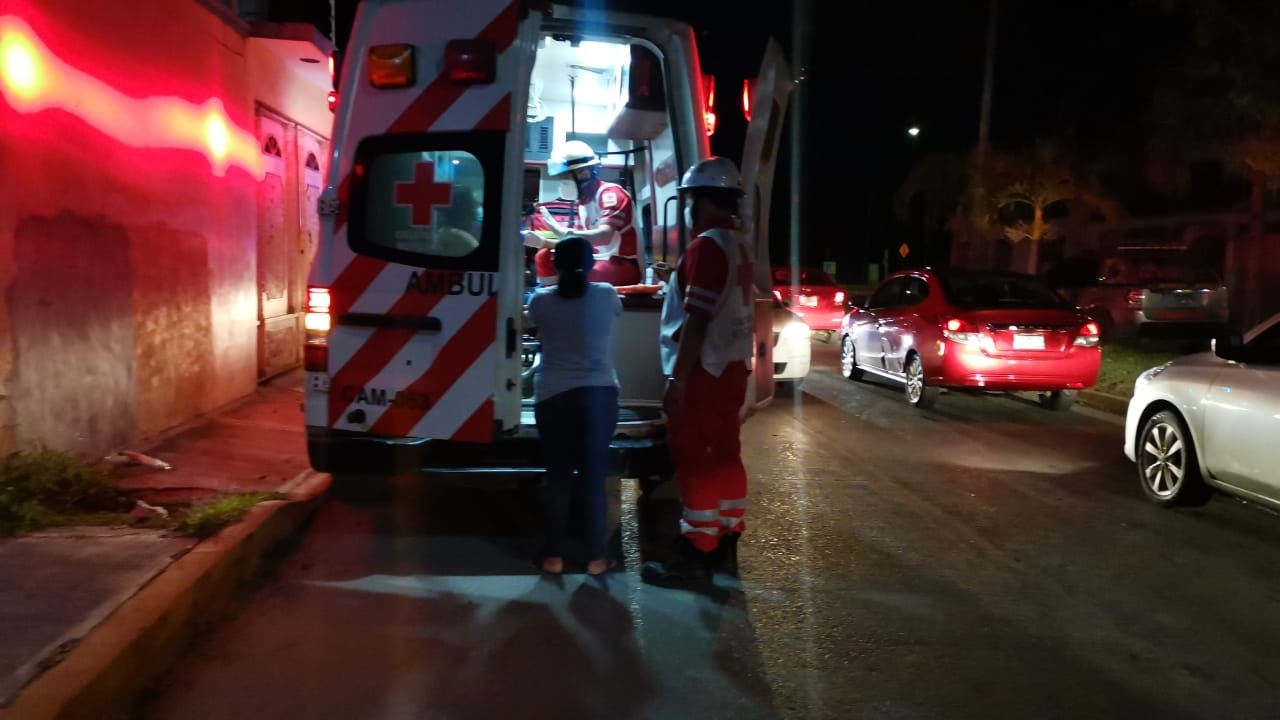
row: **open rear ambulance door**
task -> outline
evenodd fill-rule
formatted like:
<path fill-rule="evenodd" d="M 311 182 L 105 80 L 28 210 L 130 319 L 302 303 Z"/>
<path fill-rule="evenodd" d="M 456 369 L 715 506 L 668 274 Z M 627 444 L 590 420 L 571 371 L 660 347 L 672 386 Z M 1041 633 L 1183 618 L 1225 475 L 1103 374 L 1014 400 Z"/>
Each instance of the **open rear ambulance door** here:
<path fill-rule="evenodd" d="M 781 48 L 775 40 L 769 37 L 761 67 L 749 96 L 750 115 L 742 159 L 741 177 L 743 189 L 747 195 L 743 214 L 744 230 L 752 240 L 754 251 L 756 297 L 755 324 L 754 381 L 748 391 L 747 408 L 761 408 L 772 400 L 775 387 L 772 356 L 773 344 L 773 302 L 770 263 L 769 222 L 774 173 L 787 101 L 793 85 L 789 67 Z"/>
<path fill-rule="evenodd" d="M 340 91 L 344 96 L 335 137 L 342 138 L 337 211 L 331 244 L 328 426 L 333 429 L 396 437 L 491 443 L 502 430 L 517 427 L 520 413 L 519 350 L 522 254 L 517 251 L 524 108 L 540 18 L 522 11 L 519 0 L 436 0 L 432 3 L 394 2 L 364 5 L 354 33 Z"/>

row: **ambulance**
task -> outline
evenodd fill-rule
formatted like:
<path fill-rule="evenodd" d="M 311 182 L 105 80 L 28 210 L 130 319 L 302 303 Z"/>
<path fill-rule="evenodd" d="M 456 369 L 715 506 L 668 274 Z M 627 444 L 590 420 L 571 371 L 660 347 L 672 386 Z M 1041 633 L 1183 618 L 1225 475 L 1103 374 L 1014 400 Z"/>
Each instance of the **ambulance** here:
<path fill-rule="evenodd" d="M 531 374 L 538 368 L 538 343 L 522 329 L 522 310 L 532 283 L 522 233 L 529 206 L 558 197 L 559 180 L 548 177 L 546 163 L 553 148 L 568 140 L 586 141 L 603 160 L 602 178 L 625 186 L 635 199 L 643 269 L 661 261 L 674 266 L 689 241 L 675 189 L 685 168 L 710 155 L 709 79 L 702 76 L 692 28 L 673 19 L 520 0 L 365 0 L 359 5 L 348 47 L 337 65 L 335 119 L 327 185 L 319 203 L 322 237 L 309 278 L 304 403 L 310 463 L 317 471 L 334 473 L 335 483 L 367 483 L 370 477 L 411 471 L 453 477 L 463 482 L 538 477 L 544 468 L 533 419 Z M 619 470 L 650 484 L 669 474 L 661 402 L 665 381 L 659 359 L 660 289 L 646 286 L 619 289 L 625 310 L 614 332 L 621 410 L 613 444 Z M 773 396 L 772 325 L 767 228 L 775 158 L 791 80 L 781 49 L 771 39 L 745 103 L 750 117 L 743 156 L 744 230 L 755 243 L 758 300 L 755 372 L 747 410 L 766 404 Z"/>

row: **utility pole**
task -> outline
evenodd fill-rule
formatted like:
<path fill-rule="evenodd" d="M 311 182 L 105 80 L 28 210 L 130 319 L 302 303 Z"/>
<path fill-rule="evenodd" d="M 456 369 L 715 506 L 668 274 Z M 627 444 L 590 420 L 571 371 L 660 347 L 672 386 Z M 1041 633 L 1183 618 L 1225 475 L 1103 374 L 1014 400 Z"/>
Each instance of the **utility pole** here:
<path fill-rule="evenodd" d="M 989 146 L 989 131 L 996 44 L 996 38 L 998 22 L 998 0 L 990 0 L 989 4 L 983 89 L 980 114 L 978 144 L 978 159 L 980 164 L 985 161 Z"/>
<path fill-rule="evenodd" d="M 792 32 L 794 85 L 789 103 L 791 118 L 791 162 L 790 203 L 791 207 L 790 236 L 790 260 L 792 285 L 799 283 L 799 267 L 800 239 L 803 235 L 805 225 L 802 219 L 804 208 L 802 186 L 804 182 L 804 163 L 803 140 L 805 133 L 805 108 L 808 92 L 809 55 L 808 48 L 810 17 L 810 0 L 793 0 L 793 23 Z"/>
<path fill-rule="evenodd" d="M 984 172 L 990 147 L 989 135 L 998 21 L 999 0 L 990 0 L 989 4 L 983 88 L 979 124 L 977 156 L 977 171 L 979 182 L 983 183 L 982 190 L 985 196 L 985 183 Z M 993 264 L 993 248 L 985 234 L 976 239 L 981 250 L 983 265 L 989 267 Z M 970 217 L 982 211 L 980 207 L 970 207 Z M 973 248 L 970 248 L 970 257 L 965 259 L 967 265 L 973 259 Z M 955 265 L 955 254 L 953 250 L 952 257 Z M 985 201 L 984 197 L 978 199 Z"/>

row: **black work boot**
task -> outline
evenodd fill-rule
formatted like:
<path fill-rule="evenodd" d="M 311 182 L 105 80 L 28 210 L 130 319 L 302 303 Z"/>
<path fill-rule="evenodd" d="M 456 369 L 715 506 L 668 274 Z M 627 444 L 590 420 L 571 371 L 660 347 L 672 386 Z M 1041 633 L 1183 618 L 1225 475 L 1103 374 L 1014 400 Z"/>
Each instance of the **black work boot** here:
<path fill-rule="evenodd" d="M 738 562 L 738 545 L 741 538 L 741 533 L 729 533 L 721 537 L 715 555 L 715 571 L 731 576 L 737 577 L 739 573 Z"/>
<path fill-rule="evenodd" d="M 701 551 L 685 538 L 681 536 L 677 551 L 669 561 L 664 563 L 651 561 L 644 564 L 641 574 L 642 580 L 648 583 L 663 586 L 684 586 L 709 582 L 712 576 L 714 559 L 711 553 Z"/>

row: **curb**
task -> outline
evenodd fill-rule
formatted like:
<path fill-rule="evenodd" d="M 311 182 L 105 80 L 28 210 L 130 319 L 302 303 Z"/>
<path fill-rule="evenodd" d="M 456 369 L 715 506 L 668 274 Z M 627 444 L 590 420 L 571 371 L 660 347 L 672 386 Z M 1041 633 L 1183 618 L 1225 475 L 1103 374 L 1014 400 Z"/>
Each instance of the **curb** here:
<path fill-rule="evenodd" d="M 1129 399 L 1124 397 L 1092 390 L 1079 390 L 1078 399 L 1083 403 L 1095 409 L 1123 417 L 1127 414 Z"/>
<path fill-rule="evenodd" d="M 252 508 L 243 520 L 202 541 L 147 584 L 88 634 L 62 662 L 51 668 L 22 689 L 9 707 L 0 711 L 0 720 L 99 719 L 124 715 L 135 698 L 181 657 L 188 644 L 200 631 L 215 623 L 235 606 L 240 588 L 262 565 L 270 550 L 297 531 L 314 513 L 329 486 L 331 477 L 308 470 L 289 483 L 290 500 L 264 502 Z"/>

